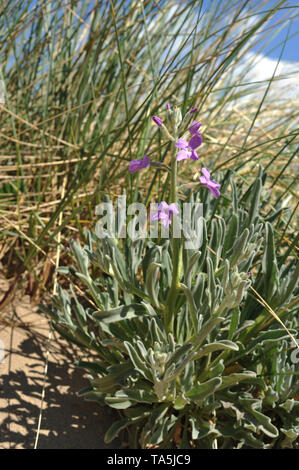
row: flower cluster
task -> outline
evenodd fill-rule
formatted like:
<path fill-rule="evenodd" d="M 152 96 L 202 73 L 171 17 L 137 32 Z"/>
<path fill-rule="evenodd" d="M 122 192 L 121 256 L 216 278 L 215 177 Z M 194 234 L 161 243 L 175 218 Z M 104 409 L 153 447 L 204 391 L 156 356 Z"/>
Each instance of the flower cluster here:
<path fill-rule="evenodd" d="M 179 212 L 177 208 L 175 203 L 172 203 L 169 205 L 164 201 L 161 202 L 156 204 L 156 210 L 155 212 L 151 212 L 150 216 L 150 220 L 152 221 L 157 220 L 161 220 L 163 224 L 166 229 L 168 227 L 170 223 L 171 217 L 173 214 L 179 214 Z"/>
<path fill-rule="evenodd" d="M 202 144 L 202 136 L 198 130 L 201 125 L 201 123 L 194 121 L 188 129 L 192 137 L 190 138 L 189 143 L 185 138 L 180 138 L 175 144 L 177 148 L 182 149 L 178 153 L 176 159 L 180 161 L 190 158 L 194 160 L 198 160 L 199 158 L 197 154 L 195 149 Z"/>
<path fill-rule="evenodd" d="M 201 126 L 201 122 L 193 121 L 188 128 L 189 138 L 187 141 L 188 135 L 178 138 L 172 137 L 166 127 L 161 118 L 157 116 L 153 116 L 153 122 L 159 127 L 163 129 L 166 133 L 174 142 L 175 147 L 179 149 L 176 158 L 178 162 L 189 159 L 197 161 L 199 158 L 196 149 L 202 144 L 203 140 L 202 136 L 199 130 Z M 168 227 L 173 214 L 178 214 L 178 210 L 175 203 L 167 204 L 164 200 L 156 205 L 157 211 L 150 215 L 150 220 L 161 220 L 164 226 Z M 220 197 L 220 183 L 210 178 L 210 171 L 206 168 L 202 167 L 201 171 L 202 175 L 199 179 L 200 183 L 208 189 L 215 198 Z M 170 104 L 166 103 L 167 111 L 170 121 L 173 121 L 174 125 L 174 129 L 178 129 L 182 122 L 192 114 L 197 111 L 197 107 L 192 108 L 186 115 L 183 121 L 180 110 L 175 107 L 172 111 Z M 158 166 L 158 163 L 154 162 L 151 163 L 150 158 L 146 155 L 141 159 L 135 159 L 130 162 L 129 167 L 129 172 L 134 173 L 151 165 Z"/>

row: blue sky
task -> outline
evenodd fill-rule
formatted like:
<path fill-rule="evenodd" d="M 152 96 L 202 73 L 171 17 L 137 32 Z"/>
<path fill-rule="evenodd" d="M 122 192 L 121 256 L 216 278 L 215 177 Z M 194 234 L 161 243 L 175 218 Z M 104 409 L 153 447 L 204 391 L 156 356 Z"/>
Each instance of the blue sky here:
<path fill-rule="evenodd" d="M 281 60 L 299 62 L 299 2 L 289 0 L 285 2 L 275 14 L 275 16 L 269 21 L 268 26 L 273 26 L 272 32 L 276 36 L 266 47 L 262 52 L 262 54 L 272 59 L 278 59 L 280 55 L 283 45 L 288 33 L 288 37 Z M 266 11 L 272 8 L 280 2 L 277 0 L 270 0 L 260 7 L 261 1 L 259 0 L 249 0 L 250 3 L 258 6 L 259 11 Z M 203 0 L 203 11 L 213 4 L 214 0 Z M 253 47 L 253 51 L 257 52 L 261 52 L 260 49 L 264 41 L 261 41 L 258 46 Z M 241 0 L 235 4 L 241 6 L 245 0 Z M 287 17 L 294 17 L 291 21 L 285 18 Z M 289 26 L 290 28 L 289 33 L 288 31 Z M 281 22 L 281 24 L 276 24 Z"/>
<path fill-rule="evenodd" d="M 278 21 L 282 21 L 279 26 L 275 26 L 274 30 L 277 34 L 277 35 L 266 48 L 264 52 L 266 56 L 274 59 L 278 59 L 287 36 L 288 35 L 284 51 L 283 50 L 282 60 L 299 62 L 299 4 L 295 2 L 291 1 L 284 4 L 290 8 L 278 11 L 275 15 L 275 19 L 271 20 L 269 24 L 274 26 Z M 287 15 L 293 17 L 292 21 L 284 19 L 288 10 L 289 14 Z M 269 1 L 267 7 L 273 5 L 278 2 L 273 1 Z"/>

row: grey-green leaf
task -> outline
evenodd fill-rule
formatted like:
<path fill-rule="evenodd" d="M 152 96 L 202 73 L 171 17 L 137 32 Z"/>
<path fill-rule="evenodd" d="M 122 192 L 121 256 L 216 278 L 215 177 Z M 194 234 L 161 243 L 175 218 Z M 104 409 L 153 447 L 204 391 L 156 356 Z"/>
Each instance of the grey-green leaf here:
<path fill-rule="evenodd" d="M 203 383 L 199 383 L 188 392 L 184 395 L 187 397 L 193 400 L 202 400 L 204 399 L 213 393 L 214 393 L 217 388 L 221 385 L 222 381 L 223 380 L 219 377 L 215 377 Z"/>
<path fill-rule="evenodd" d="M 140 304 L 132 304 L 130 305 L 125 305 L 109 310 L 95 311 L 93 314 L 93 318 L 107 323 L 115 322 L 123 320 L 127 320 L 147 313 L 146 309 L 145 309 L 144 305 Z"/>

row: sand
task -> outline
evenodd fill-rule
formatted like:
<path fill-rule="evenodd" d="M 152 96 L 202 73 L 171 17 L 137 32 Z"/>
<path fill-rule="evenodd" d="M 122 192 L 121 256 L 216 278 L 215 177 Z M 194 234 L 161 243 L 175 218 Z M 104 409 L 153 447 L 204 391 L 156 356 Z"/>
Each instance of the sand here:
<path fill-rule="evenodd" d="M 48 350 L 48 370 L 45 383 L 45 394 L 41 424 L 36 449 L 88 449 L 121 448 L 118 440 L 107 446 L 104 442 L 104 434 L 116 417 L 114 410 L 104 407 L 92 402 L 87 402 L 76 395 L 78 391 L 89 384 L 86 372 L 73 366 L 73 361 L 79 358 L 80 351 L 66 342 L 54 332 L 50 345 L 48 342 L 49 324 L 44 314 L 30 304 L 29 295 L 13 300 L 5 309 L 0 311 L 0 449 L 33 449 L 35 446 L 44 380 L 45 363 Z M 3 279 L 0 283 L 1 298 L 8 285 Z"/>

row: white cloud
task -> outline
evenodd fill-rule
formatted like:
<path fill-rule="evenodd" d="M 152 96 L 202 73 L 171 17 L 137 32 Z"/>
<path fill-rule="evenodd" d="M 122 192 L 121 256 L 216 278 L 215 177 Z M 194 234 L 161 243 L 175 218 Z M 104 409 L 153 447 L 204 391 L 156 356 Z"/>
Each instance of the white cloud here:
<path fill-rule="evenodd" d="M 244 61 L 251 65 L 246 74 L 246 78 L 249 81 L 265 82 L 261 83 L 263 90 L 267 86 L 272 77 L 276 67 L 277 66 L 274 80 L 271 84 L 270 92 L 273 97 L 273 93 L 279 93 L 282 98 L 299 99 L 299 62 L 282 61 L 277 65 L 277 60 L 264 56 L 264 55 L 248 51 L 244 57 Z"/>

